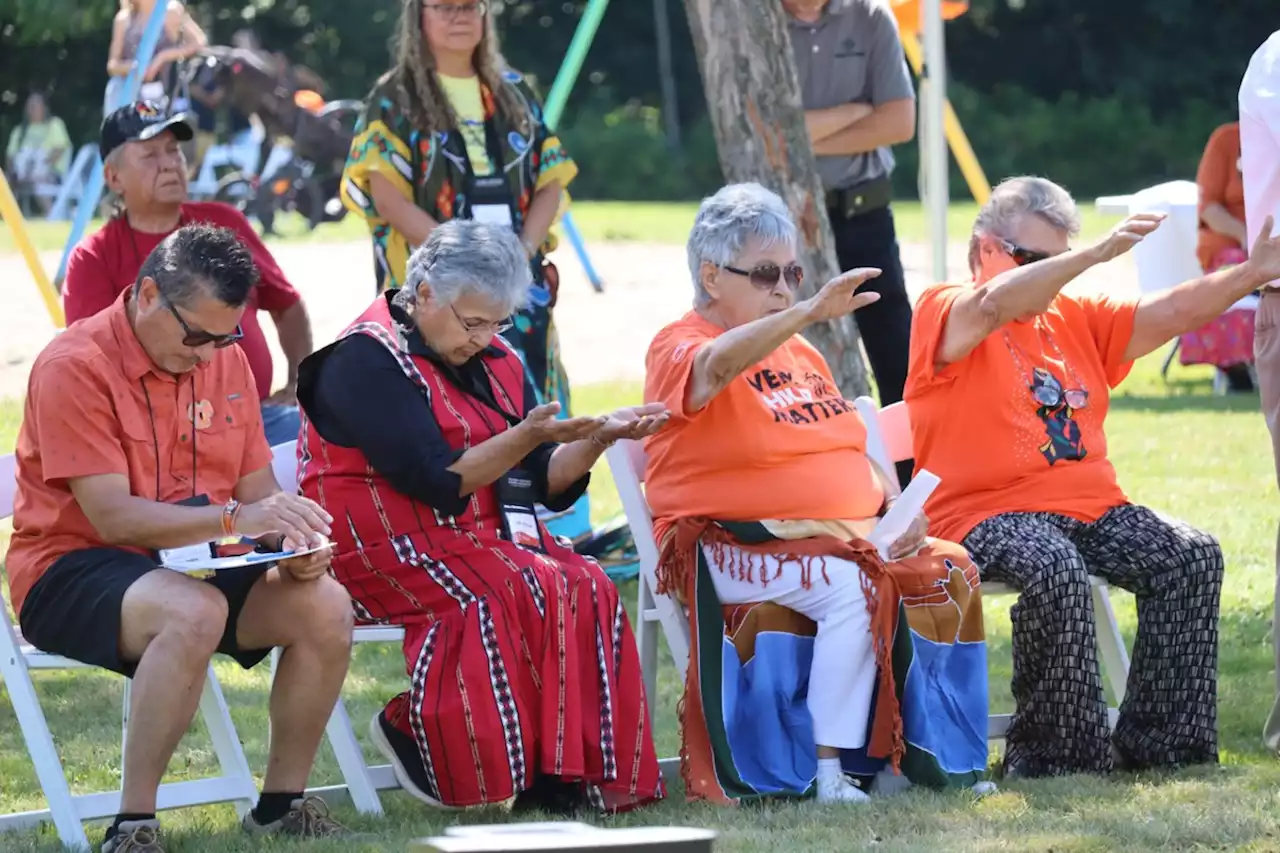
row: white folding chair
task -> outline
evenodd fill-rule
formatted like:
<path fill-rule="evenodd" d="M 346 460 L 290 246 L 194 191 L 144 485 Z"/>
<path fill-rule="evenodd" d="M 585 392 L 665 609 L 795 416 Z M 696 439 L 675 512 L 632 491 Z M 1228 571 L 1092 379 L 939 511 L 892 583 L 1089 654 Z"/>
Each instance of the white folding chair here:
<path fill-rule="evenodd" d="M 898 488 L 893 474 L 895 462 L 914 458 L 908 406 L 904 402 L 895 403 L 881 409 L 873 398 L 863 396 L 855 400 L 855 406 L 866 426 L 868 455 L 888 473 L 892 486 Z M 1129 670 L 1129 657 L 1109 596 L 1109 587 L 1103 579 L 1091 575 L 1090 580 L 1095 616 L 1097 642 L 1105 673 L 1115 698 L 1117 708 L 1109 708 L 1109 718 L 1113 728 L 1118 717 L 1118 706 L 1123 702 Z M 1001 739 L 1011 723 L 1011 715 L 1002 714 L 989 717 L 989 739 Z M 984 581 L 981 586 L 983 597 L 1016 594 L 1017 590 L 1004 584 Z"/>
<path fill-rule="evenodd" d="M 52 821 L 64 846 L 88 849 L 89 843 L 81 821 L 115 816 L 120 810 L 121 792 L 72 794 L 30 675 L 31 669 L 58 670 L 91 669 L 83 663 L 40 651 L 27 644 L 16 631 L 5 607 L 0 605 L 0 670 L 49 809 L 0 815 L 0 833 L 30 827 L 42 822 Z M 232 801 L 242 816 L 252 808 L 257 798 L 257 789 L 212 666 L 208 669 L 199 709 L 211 737 L 222 776 L 160 785 L 156 807 L 162 810 Z M 16 463 L 14 455 L 0 457 L 0 522 L 12 517 L 16 490 Z M 126 682 L 122 731 L 127 729 L 130 693 Z"/>
<path fill-rule="evenodd" d="M 652 517 L 643 489 L 646 456 L 642 442 L 621 439 L 607 450 L 606 455 L 636 547 L 640 565 L 638 580 L 639 589 L 636 630 L 644 684 L 652 716 L 657 695 L 658 645 L 658 629 L 663 632 L 681 681 L 685 678 L 689 658 L 690 642 L 689 623 L 684 609 L 672 596 L 656 594 L 659 549 L 655 537 Z M 678 774 L 680 758 L 660 759 L 663 774 L 671 779 Z"/>
<path fill-rule="evenodd" d="M 390 765 L 368 765 L 343 701 L 340 696 L 326 726 L 326 734 L 344 780 L 344 784 L 310 789 L 307 793 L 333 801 L 345 795 L 360 812 L 378 814 L 384 812 L 377 791 L 400 788 Z M 296 490 L 299 483 L 295 441 L 273 447 L 272 467 L 277 481 L 284 490 Z M 403 643 L 404 629 L 398 626 L 360 626 L 354 630 L 353 643 Z M 273 677 L 279 658 L 279 649 L 272 652 L 271 663 Z"/>

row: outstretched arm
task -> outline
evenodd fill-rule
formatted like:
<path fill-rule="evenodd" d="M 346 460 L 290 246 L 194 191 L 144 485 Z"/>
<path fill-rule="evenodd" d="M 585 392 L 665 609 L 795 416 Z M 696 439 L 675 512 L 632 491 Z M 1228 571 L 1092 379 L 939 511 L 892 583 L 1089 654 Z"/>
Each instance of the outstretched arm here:
<path fill-rule="evenodd" d="M 1144 296 L 1139 303 L 1134 319 L 1134 330 L 1124 356 L 1125 360 L 1134 360 L 1155 350 L 1174 337 L 1197 328 L 1219 316 L 1237 301 L 1280 275 L 1280 236 L 1272 237 L 1273 218 L 1267 217 L 1249 258 L 1245 263 L 1186 282 L 1170 289 Z"/>
<path fill-rule="evenodd" d="M 726 331 L 699 349 L 694 357 L 685 404 L 688 414 L 700 411 L 732 381 L 751 365 L 756 364 L 810 324 L 835 318 L 852 312 L 879 299 L 876 293 L 855 293 L 864 281 L 879 275 L 880 271 L 873 269 L 857 269 L 844 274 L 827 283 L 817 294 L 787 309 Z"/>
<path fill-rule="evenodd" d="M 1155 214 L 1138 214 L 1125 220 L 1100 242 L 1084 250 L 1069 252 L 1009 270 L 957 297 L 946 321 L 937 353 L 936 366 L 940 367 L 963 360 L 990 334 L 1017 317 L 1045 312 L 1063 287 L 1093 266 L 1111 260 L 1126 251 L 1158 227 L 1164 216 Z"/>

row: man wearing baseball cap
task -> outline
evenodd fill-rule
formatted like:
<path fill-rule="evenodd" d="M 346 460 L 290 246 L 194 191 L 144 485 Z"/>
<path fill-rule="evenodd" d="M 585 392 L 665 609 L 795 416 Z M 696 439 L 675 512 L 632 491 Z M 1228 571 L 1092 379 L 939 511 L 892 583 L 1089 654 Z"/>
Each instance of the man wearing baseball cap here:
<path fill-rule="evenodd" d="M 135 282 L 144 260 L 164 238 L 185 224 L 204 223 L 232 229 L 250 251 L 261 275 L 243 318 L 243 337 L 239 344 L 249 361 L 262 405 L 262 416 L 268 441 L 272 446 L 295 439 L 300 425 L 295 395 L 298 365 L 313 349 L 310 320 L 301 298 L 242 213 L 223 203 L 189 201 L 186 162 L 179 144 L 192 140 L 195 131 L 186 113 L 169 116 L 156 104 L 143 101 L 119 108 L 104 120 L 99 137 L 107 187 L 118 197 L 122 210 L 100 230 L 82 240 L 71 253 L 61 294 L 68 325 L 106 309 Z M 272 394 L 273 366 L 271 353 L 258 319 L 258 311 L 266 311 L 273 319 L 288 366 L 285 387 Z"/>

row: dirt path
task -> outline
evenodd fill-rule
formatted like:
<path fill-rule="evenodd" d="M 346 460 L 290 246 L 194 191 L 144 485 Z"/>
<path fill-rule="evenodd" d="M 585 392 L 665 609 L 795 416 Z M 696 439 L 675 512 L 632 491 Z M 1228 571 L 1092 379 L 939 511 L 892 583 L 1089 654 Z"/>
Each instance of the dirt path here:
<path fill-rule="evenodd" d="M 643 356 L 654 333 L 688 308 L 691 296 L 690 278 L 683 246 L 607 243 L 590 247 L 592 261 L 605 280 L 605 293 L 594 294 L 573 252 L 562 249 L 555 258 L 562 272 L 562 289 L 557 314 L 567 370 L 573 384 L 643 379 Z M 325 245 L 277 244 L 272 251 L 304 297 L 312 316 L 318 346 L 330 340 L 366 306 L 372 291 L 371 254 L 365 242 Z M 21 257 L 15 254 L 0 255 L 0 275 L 4 296 L 0 319 L 0 398 L 22 396 L 31 362 L 52 337 L 55 330 Z M 912 297 L 927 284 L 929 257 L 926 245 L 906 244 L 902 251 Z M 1132 263 L 1126 259 L 1092 275 L 1089 284 L 1129 291 L 1134 280 Z M 955 243 L 949 253 L 953 277 L 961 276 L 965 247 Z M 59 256 L 49 252 L 42 257 L 47 269 L 55 269 Z M 278 379 L 283 373 L 283 359 L 273 340 Z"/>

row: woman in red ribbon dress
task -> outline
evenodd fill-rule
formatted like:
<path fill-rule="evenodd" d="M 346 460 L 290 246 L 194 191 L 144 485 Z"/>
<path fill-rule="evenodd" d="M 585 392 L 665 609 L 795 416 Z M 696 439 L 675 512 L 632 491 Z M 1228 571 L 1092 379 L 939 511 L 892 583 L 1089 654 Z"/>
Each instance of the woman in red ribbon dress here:
<path fill-rule="evenodd" d="M 538 406 L 521 362 L 499 335 L 526 300 L 532 279 L 523 249 L 511 230 L 460 219 L 441 224 L 409 262 L 404 288 L 383 293 L 333 344 L 310 357 L 302 366 L 298 396 L 306 417 L 299 449 L 302 491 L 334 516 L 334 570 L 364 622 L 404 625 L 408 689 L 390 701 L 372 722 L 372 736 L 407 791 L 433 806 L 463 807 L 516 799 L 515 807 L 565 813 L 589 804 L 606 811 L 632 808 L 664 797 L 632 629 L 613 584 L 596 563 L 554 540 L 536 520 L 535 502 L 554 510 L 570 507 L 586 489 L 590 469 L 610 442 L 657 432 L 668 418 L 661 406 L 624 409 L 604 417 L 557 419 L 558 404 Z"/>

